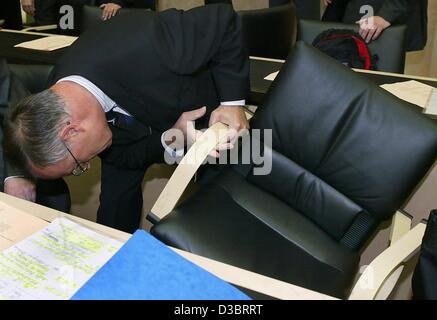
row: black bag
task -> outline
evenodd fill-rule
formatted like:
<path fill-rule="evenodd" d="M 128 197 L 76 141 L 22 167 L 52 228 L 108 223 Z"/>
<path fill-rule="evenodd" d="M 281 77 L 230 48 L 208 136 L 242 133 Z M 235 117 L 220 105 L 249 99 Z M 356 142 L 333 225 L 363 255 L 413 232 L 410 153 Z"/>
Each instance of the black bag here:
<path fill-rule="evenodd" d="M 339 61 L 348 67 L 369 70 L 377 70 L 377 65 L 378 55 L 372 55 L 367 44 L 360 35 L 352 30 L 334 29 L 330 29 L 323 32 L 316 37 L 313 42 L 313 46 L 317 48 L 326 54 Z"/>
<path fill-rule="evenodd" d="M 417 265 L 413 275 L 412 283 L 413 295 L 413 299 L 418 300 L 437 300 L 437 210 L 433 210 L 430 215 L 424 237 L 422 243 L 418 265 Z"/>

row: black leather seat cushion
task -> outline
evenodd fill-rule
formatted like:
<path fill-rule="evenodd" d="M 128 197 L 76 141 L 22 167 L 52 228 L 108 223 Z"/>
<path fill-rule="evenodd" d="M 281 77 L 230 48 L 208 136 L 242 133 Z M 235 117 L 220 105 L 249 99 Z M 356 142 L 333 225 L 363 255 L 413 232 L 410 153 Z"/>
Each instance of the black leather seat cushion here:
<path fill-rule="evenodd" d="M 368 45 L 371 53 L 378 55 L 377 69 L 381 71 L 399 73 L 404 73 L 405 63 L 405 48 L 406 26 L 399 25 L 397 26 L 393 26 L 385 30 L 377 40 L 373 41 Z M 297 39 L 312 45 L 315 38 L 322 32 L 329 29 L 349 29 L 358 32 L 359 28 L 358 25 L 352 24 L 336 23 L 307 20 L 302 20 L 299 22 Z"/>
<path fill-rule="evenodd" d="M 276 198 L 248 183 L 234 169 L 228 169 L 214 184 L 209 185 L 180 206 L 169 216 L 152 229 L 152 234 L 169 245 L 249 270 L 338 297 L 345 297 L 347 293 L 344 288 L 349 288 L 356 272 L 359 259 L 357 254 L 341 246 L 304 216 Z"/>

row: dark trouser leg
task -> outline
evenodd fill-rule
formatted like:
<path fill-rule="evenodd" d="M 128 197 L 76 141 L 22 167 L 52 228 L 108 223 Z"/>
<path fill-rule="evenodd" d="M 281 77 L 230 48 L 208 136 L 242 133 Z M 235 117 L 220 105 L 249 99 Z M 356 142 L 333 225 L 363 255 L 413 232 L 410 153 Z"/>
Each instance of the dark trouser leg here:
<path fill-rule="evenodd" d="M 300 19 L 315 20 L 319 21 L 320 19 L 320 1 L 316 0 L 294 0 L 295 6 L 296 4 L 296 9 L 297 17 Z M 272 0 L 271 3 L 273 2 Z"/>
<path fill-rule="evenodd" d="M 56 24 L 58 15 L 57 0 L 35 0 L 35 16 L 36 24 L 39 25 L 43 25 Z"/>
<path fill-rule="evenodd" d="M 5 21 L 3 27 L 2 25 L 3 28 L 16 29 L 22 29 L 22 21 L 20 7 L 20 1 L 18 0 L 2 0 L 0 3 L 0 19 L 4 19 Z"/>
<path fill-rule="evenodd" d="M 97 215 L 97 223 L 101 224 L 127 232 L 132 233 L 138 229 L 140 222 L 143 202 L 141 185 L 143 180 L 146 169 L 142 170 L 128 170 L 118 168 L 102 161 L 101 191 L 100 198 L 100 206 Z"/>
<path fill-rule="evenodd" d="M 36 187 L 36 203 L 43 205 L 62 212 L 69 213 L 71 205 L 70 193 L 67 185 L 63 179 L 58 179 L 56 180 L 38 180 Z"/>
<path fill-rule="evenodd" d="M 345 12 L 347 5 L 350 1 L 351 0 L 334 0 L 326 9 L 323 15 L 322 20 L 322 21 L 331 22 L 342 22 Z"/>

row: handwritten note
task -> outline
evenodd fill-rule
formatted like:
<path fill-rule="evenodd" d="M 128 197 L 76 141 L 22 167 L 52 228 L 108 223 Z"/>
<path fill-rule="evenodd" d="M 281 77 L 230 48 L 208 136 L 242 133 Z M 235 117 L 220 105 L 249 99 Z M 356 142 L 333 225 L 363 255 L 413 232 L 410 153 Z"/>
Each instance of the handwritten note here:
<path fill-rule="evenodd" d="M 118 250 L 122 246 L 121 242 L 83 227 L 65 218 L 58 218 L 46 227 L 20 242 L 0 253 L 0 299 L 48 299 L 53 300 L 68 299 L 96 273 Z"/>

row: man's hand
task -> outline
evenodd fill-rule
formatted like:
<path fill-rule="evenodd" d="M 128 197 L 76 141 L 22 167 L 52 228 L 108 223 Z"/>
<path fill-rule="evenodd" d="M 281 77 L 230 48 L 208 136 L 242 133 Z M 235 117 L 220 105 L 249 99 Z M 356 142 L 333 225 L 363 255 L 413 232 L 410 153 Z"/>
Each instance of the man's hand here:
<path fill-rule="evenodd" d="M 5 181 L 4 189 L 5 193 L 28 201 L 35 202 L 36 198 L 36 187 L 34 182 L 25 178 L 10 178 Z"/>
<path fill-rule="evenodd" d="M 113 3 L 105 3 L 107 4 L 103 4 L 99 7 L 103 9 L 102 18 L 103 20 L 107 20 L 115 16 L 118 10 L 121 9 L 121 6 L 117 4 Z"/>
<path fill-rule="evenodd" d="M 241 131 L 249 128 L 249 124 L 246 117 L 243 107 L 239 106 L 224 106 L 220 106 L 212 112 L 209 122 L 209 126 L 211 126 L 217 122 L 221 122 L 229 126 L 232 132 L 230 134 L 228 138 L 230 142 L 233 146 L 238 138 Z"/>
<path fill-rule="evenodd" d="M 22 3 L 22 7 L 25 12 L 31 16 L 34 16 L 35 14 L 35 9 L 34 0 L 22 0 L 21 3 Z"/>
<path fill-rule="evenodd" d="M 377 39 L 385 29 L 391 26 L 391 23 L 387 21 L 383 18 L 379 16 L 373 16 L 371 17 L 362 19 L 356 23 L 360 25 L 359 33 L 366 42 L 369 43 L 372 41 Z"/>
<path fill-rule="evenodd" d="M 324 5 L 326 6 L 330 5 L 333 1 L 334 0 L 324 0 Z"/>

